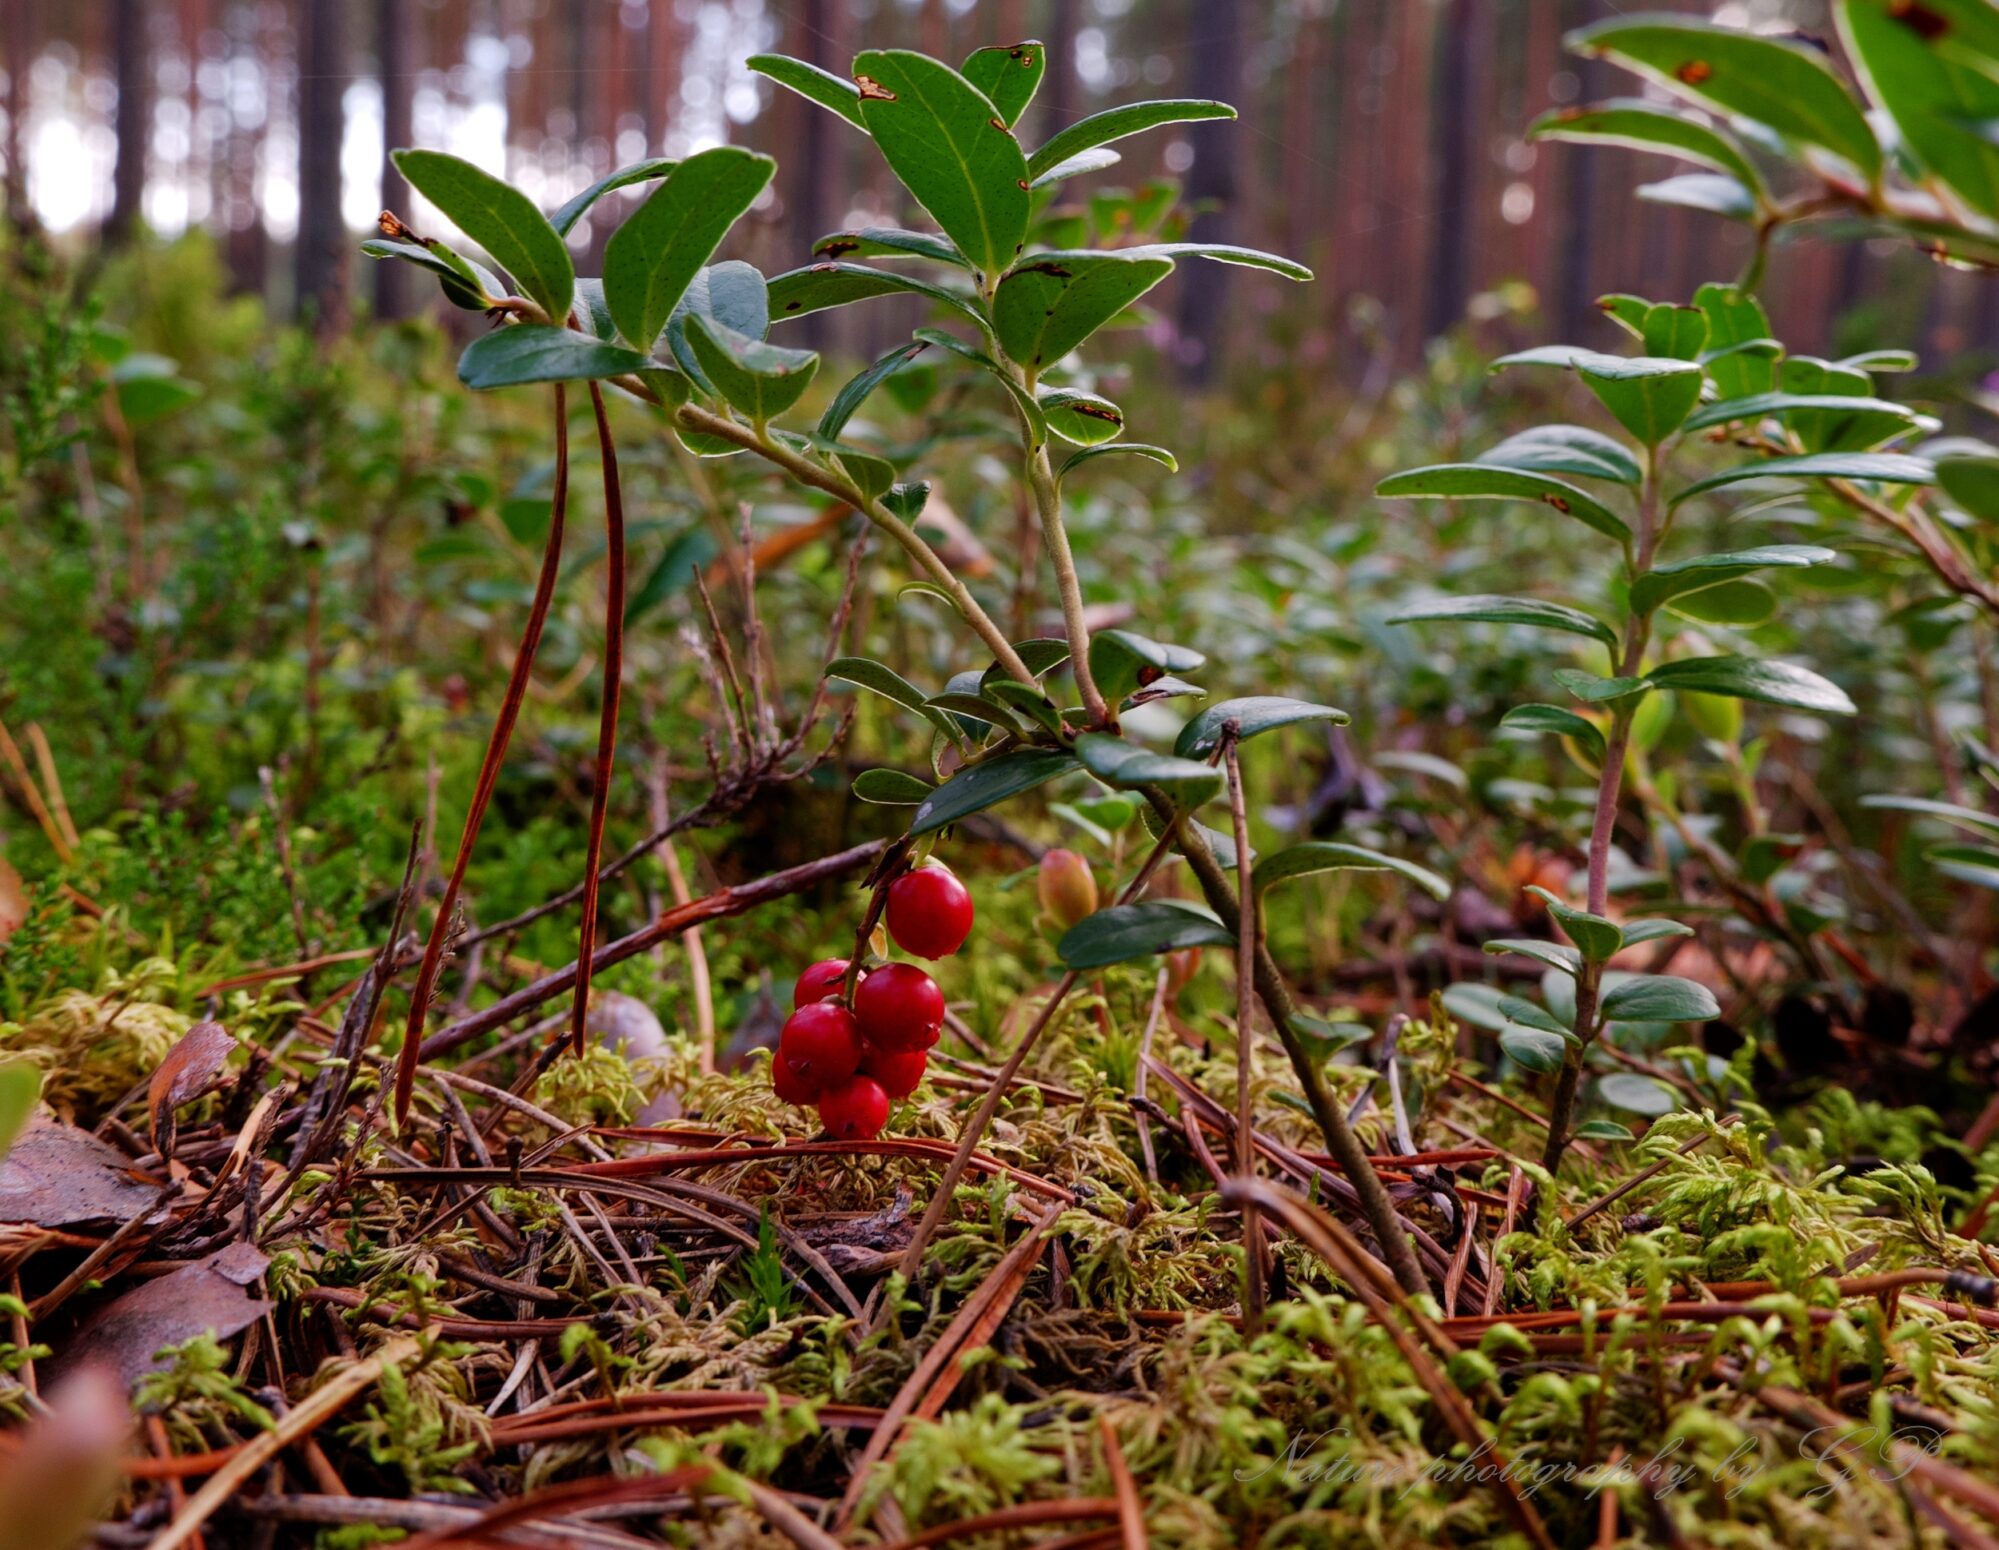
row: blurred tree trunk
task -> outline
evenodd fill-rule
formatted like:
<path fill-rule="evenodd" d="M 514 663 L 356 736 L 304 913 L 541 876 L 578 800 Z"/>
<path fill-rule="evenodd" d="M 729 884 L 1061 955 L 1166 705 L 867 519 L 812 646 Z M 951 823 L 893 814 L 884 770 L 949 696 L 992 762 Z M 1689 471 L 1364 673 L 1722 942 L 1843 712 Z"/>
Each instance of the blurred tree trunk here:
<path fill-rule="evenodd" d="M 413 48 L 408 0 L 376 0 L 377 72 L 381 91 L 384 131 L 384 151 L 380 176 L 380 204 L 407 216 L 412 195 L 408 186 L 390 158 L 390 151 L 410 146 L 413 138 L 412 111 Z M 372 263 L 373 307 L 378 318 L 393 319 L 407 316 L 414 310 L 413 267 L 399 262 Z"/>
<path fill-rule="evenodd" d="M 1046 141 L 1078 116 L 1075 105 L 1077 16 L 1079 0 L 1049 0 L 1046 67 L 1040 94 L 1041 102 L 1039 141 Z"/>
<path fill-rule="evenodd" d="M 22 122 L 27 106 L 26 78 L 32 59 L 37 0 L 14 0 L 0 9 L 0 65 L 4 65 L 7 79 L 6 112 L 7 116 L 5 196 L 8 220 L 17 231 L 27 231 L 35 225 L 27 190 Z"/>
<path fill-rule="evenodd" d="M 1236 156 L 1242 139 L 1239 127 L 1222 120 L 1188 125 L 1183 134 L 1195 155 L 1185 186 L 1190 203 L 1214 202 L 1217 207 L 1198 216 L 1188 228 L 1189 241 L 1231 242 L 1236 218 L 1230 207 L 1238 185 Z M 1191 265 L 1181 282 L 1178 351 L 1182 373 L 1189 382 L 1209 381 L 1221 344 L 1221 331 L 1226 313 L 1228 265 L 1205 264 Z M 1233 102 L 1238 99 L 1242 65 L 1242 8 L 1232 5 L 1194 6 L 1188 96 Z"/>
<path fill-rule="evenodd" d="M 107 242 L 120 243 L 133 235 L 140 226 L 146 170 L 150 97 L 148 86 L 149 56 L 148 21 L 144 0 L 112 0 L 111 29 L 117 95 L 114 120 L 116 155 L 113 178 L 113 205 L 104 231 Z"/>
<path fill-rule="evenodd" d="M 237 291 L 263 294 L 267 286 L 268 236 L 256 194 L 257 167 L 263 122 L 252 124 L 233 112 L 225 141 L 222 208 L 227 219 L 226 256 L 233 284 Z M 245 0 L 231 7 L 226 20 L 232 65 L 241 60 L 269 81 L 271 64 L 264 47 L 265 24 L 257 5 Z"/>
<path fill-rule="evenodd" d="M 298 71 L 299 177 L 299 216 L 295 255 L 295 313 L 301 319 L 311 318 L 322 334 L 333 331 L 342 324 L 346 239 L 341 208 L 342 95 L 345 83 L 340 0 L 301 0 Z"/>
<path fill-rule="evenodd" d="M 1468 289 L 1469 190 L 1478 134 L 1472 111 L 1473 0 L 1448 0 L 1439 33 L 1433 81 L 1432 189 L 1434 218 L 1429 229 L 1429 284 L 1422 330 L 1426 338 L 1444 333 L 1462 317 Z"/>
<path fill-rule="evenodd" d="M 1563 145 L 1554 237 L 1557 262 L 1554 314 L 1559 323 L 1558 338 L 1578 344 L 1590 338 L 1589 325 L 1595 318 L 1593 189 L 1600 152 L 1591 146 Z M 1606 67 L 1595 59 L 1585 59 L 1573 67 L 1580 80 L 1579 102 L 1594 102 L 1610 94 L 1604 90 Z M 1564 9 L 1564 30 L 1586 26 L 1603 12 L 1599 0 L 1569 0 Z"/>

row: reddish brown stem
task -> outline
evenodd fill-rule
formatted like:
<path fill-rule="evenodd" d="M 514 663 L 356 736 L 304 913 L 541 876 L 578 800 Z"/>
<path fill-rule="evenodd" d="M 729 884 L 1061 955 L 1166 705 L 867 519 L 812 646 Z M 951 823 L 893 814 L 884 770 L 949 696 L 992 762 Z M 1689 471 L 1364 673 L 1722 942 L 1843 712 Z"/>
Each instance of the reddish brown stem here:
<path fill-rule="evenodd" d="M 466 869 L 524 699 L 533 663 L 546 622 L 558 574 L 567 506 L 569 453 L 565 388 L 559 383 L 555 387 L 556 463 L 549 530 L 529 617 L 518 648 L 498 718 L 492 731 L 466 818 L 453 867 L 439 904 L 414 990 L 396 1075 L 393 1112 L 398 1127 L 406 1120 L 420 1057 L 424 1019 L 435 989 Z"/>
<path fill-rule="evenodd" d="M 626 582 L 624 517 L 617 460 L 600 387 L 593 380 L 589 389 L 600 443 L 608 549 L 602 703 L 581 905 L 576 988 L 571 1017 L 572 1052 L 580 1057 L 584 1051 L 600 886 L 600 869 L 620 705 Z"/>

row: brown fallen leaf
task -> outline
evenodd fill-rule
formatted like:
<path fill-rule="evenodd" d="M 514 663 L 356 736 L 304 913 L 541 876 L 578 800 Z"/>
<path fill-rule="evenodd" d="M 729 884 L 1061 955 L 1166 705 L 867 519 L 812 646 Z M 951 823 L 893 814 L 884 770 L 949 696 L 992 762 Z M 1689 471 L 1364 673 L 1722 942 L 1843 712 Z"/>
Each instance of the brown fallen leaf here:
<path fill-rule="evenodd" d="M 0 1222 L 27 1223 L 46 1228 L 68 1228 L 108 1222 L 122 1225 L 154 1204 L 160 1187 L 137 1178 L 124 1154 L 83 1129 L 44 1118 L 31 1124 L 0 1162 Z"/>
<path fill-rule="evenodd" d="M 178 1040 L 156 1069 L 149 1083 L 149 1110 L 151 1134 L 155 1148 L 163 1158 L 171 1155 L 176 1134 L 178 1108 L 203 1091 L 222 1069 L 236 1042 L 219 1021 L 205 1020 L 194 1025 Z"/>
<path fill-rule="evenodd" d="M 19 873 L 4 856 L 0 856 L 0 944 L 4 944 L 25 921 L 29 911 L 29 904 L 25 885 Z"/>
<path fill-rule="evenodd" d="M 117 1374 L 128 1390 L 142 1376 L 162 1368 L 155 1353 L 206 1332 L 226 1341 L 267 1313 L 273 1305 L 251 1290 L 268 1266 L 269 1258 L 252 1244 L 238 1242 L 127 1292 L 89 1317 L 55 1359 L 58 1370 L 87 1362 L 99 1363 Z"/>

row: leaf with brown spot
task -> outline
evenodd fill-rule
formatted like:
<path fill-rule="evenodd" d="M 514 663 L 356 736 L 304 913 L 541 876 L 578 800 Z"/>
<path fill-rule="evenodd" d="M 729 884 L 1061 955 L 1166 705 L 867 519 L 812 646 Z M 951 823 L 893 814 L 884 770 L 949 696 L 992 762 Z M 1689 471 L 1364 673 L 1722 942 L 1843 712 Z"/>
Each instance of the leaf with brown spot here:
<path fill-rule="evenodd" d="M 139 1378 L 162 1367 L 155 1353 L 204 1333 L 226 1342 L 263 1316 L 274 1304 L 254 1295 L 253 1287 L 269 1265 L 269 1258 L 252 1244 L 238 1242 L 127 1292 L 89 1318 L 66 1344 L 58 1359 L 58 1365 L 100 1362 L 115 1372 L 128 1390 Z"/>
<path fill-rule="evenodd" d="M 236 1042 L 219 1021 L 205 1020 L 194 1025 L 180 1038 L 155 1070 L 149 1085 L 148 1096 L 151 1138 L 162 1158 L 171 1154 L 176 1133 L 176 1111 L 204 1090 L 222 1069 Z"/>

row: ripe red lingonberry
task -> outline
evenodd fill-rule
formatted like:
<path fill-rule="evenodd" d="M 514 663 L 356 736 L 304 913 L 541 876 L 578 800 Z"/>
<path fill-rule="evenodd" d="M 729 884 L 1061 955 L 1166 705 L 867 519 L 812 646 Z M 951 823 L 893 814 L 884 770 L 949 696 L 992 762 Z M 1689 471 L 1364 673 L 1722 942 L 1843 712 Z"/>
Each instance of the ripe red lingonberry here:
<path fill-rule="evenodd" d="M 934 1043 L 945 1014 L 944 996 L 928 974 L 914 965 L 897 962 L 880 967 L 857 987 L 853 1009 L 864 1041 L 886 1050 L 923 1049 Z"/>
<path fill-rule="evenodd" d="M 961 947 L 972 929 L 975 908 L 968 890 L 948 869 L 934 862 L 908 870 L 889 886 L 885 916 L 888 932 L 898 946 L 917 957 L 936 959 L 952 955 Z"/>
<path fill-rule="evenodd" d="M 798 976 L 794 988 L 794 1007 L 801 1007 L 838 995 L 849 966 L 849 960 L 842 958 L 833 958 L 813 963 Z"/>
<path fill-rule="evenodd" d="M 920 1084 L 926 1069 L 928 1055 L 925 1049 L 886 1049 L 869 1044 L 863 1054 L 861 1074 L 874 1079 L 891 1099 L 904 1099 Z"/>
<path fill-rule="evenodd" d="M 778 1050 L 773 1052 L 771 1071 L 772 1090 L 783 1102 L 802 1107 L 816 1103 L 822 1092 L 822 1085 L 812 1079 L 809 1073 L 802 1072 Z"/>
<path fill-rule="evenodd" d="M 887 1121 L 890 1101 L 887 1093 L 879 1082 L 867 1076 L 856 1076 L 827 1092 L 819 1101 L 819 1114 L 823 1127 L 836 1139 L 871 1139 L 880 1133 Z"/>
<path fill-rule="evenodd" d="M 787 1020 L 780 1033 L 778 1060 L 788 1064 L 797 1076 L 823 1091 L 850 1078 L 858 1068 L 861 1052 L 861 1039 L 854 1015 L 837 1001 L 819 1001 L 799 1007 Z"/>

